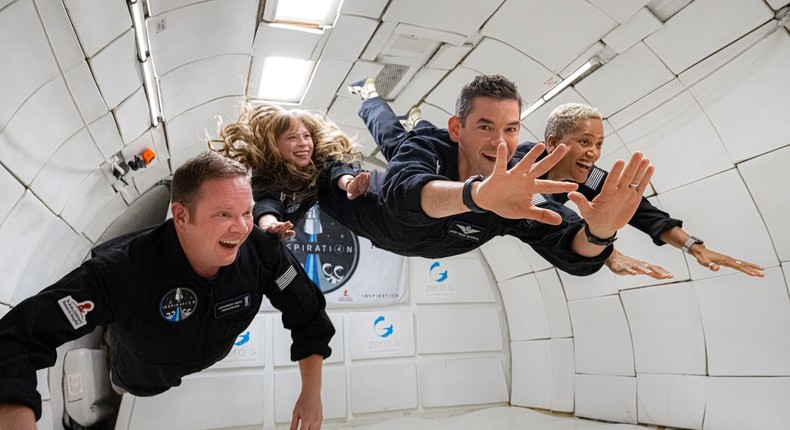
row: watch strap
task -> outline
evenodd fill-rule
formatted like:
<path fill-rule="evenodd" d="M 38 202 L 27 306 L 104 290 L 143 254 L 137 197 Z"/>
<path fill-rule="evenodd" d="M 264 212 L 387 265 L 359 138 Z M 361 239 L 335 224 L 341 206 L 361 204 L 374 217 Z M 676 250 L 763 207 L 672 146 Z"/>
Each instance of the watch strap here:
<path fill-rule="evenodd" d="M 468 178 L 464 183 L 462 193 L 462 202 L 467 208 L 473 212 L 478 213 L 484 213 L 488 212 L 488 211 L 478 206 L 474 201 L 472 197 L 472 184 L 477 181 L 483 181 L 483 175 L 475 175 Z"/>
<path fill-rule="evenodd" d="M 601 238 L 594 235 L 590 232 L 589 226 L 585 221 L 583 224 L 584 231 L 586 238 L 586 240 L 590 243 L 601 246 L 608 246 L 617 240 L 616 231 L 612 236 L 608 238 Z"/>
<path fill-rule="evenodd" d="M 690 237 L 686 240 L 681 249 L 686 253 L 690 253 L 691 246 L 692 246 L 696 244 L 702 244 L 705 242 L 704 241 L 694 236 L 688 236 Z"/>

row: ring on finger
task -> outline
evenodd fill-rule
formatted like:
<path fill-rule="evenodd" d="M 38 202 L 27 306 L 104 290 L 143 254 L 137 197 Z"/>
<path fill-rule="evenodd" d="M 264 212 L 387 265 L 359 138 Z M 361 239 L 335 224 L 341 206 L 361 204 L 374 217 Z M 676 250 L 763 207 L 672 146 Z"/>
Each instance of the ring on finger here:
<path fill-rule="evenodd" d="M 715 264 L 714 262 L 710 262 L 708 265 L 708 268 L 711 269 L 712 269 L 712 268 Z"/>
<path fill-rule="evenodd" d="M 635 188 L 640 184 L 636 183 L 631 183 L 627 186 L 630 188 Z"/>
<path fill-rule="evenodd" d="M 735 264 L 740 265 L 742 264 L 742 262 L 738 260 L 735 260 Z"/>
<path fill-rule="evenodd" d="M 649 263 L 645 263 L 644 266 L 645 269 L 648 269 L 649 267 Z"/>

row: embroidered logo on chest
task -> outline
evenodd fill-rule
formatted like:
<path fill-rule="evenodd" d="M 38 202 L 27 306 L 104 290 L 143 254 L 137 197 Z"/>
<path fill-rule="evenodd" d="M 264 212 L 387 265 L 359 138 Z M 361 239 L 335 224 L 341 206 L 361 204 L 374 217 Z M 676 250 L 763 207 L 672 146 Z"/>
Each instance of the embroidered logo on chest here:
<path fill-rule="evenodd" d="M 166 320 L 172 322 L 178 322 L 187 319 L 196 310 L 198 301 L 196 293 L 188 288 L 177 288 L 164 295 L 160 301 L 159 311 L 161 316 Z"/>
<path fill-rule="evenodd" d="M 479 242 L 485 230 L 484 228 L 471 224 L 456 220 L 450 224 L 447 233 L 465 239 Z"/>

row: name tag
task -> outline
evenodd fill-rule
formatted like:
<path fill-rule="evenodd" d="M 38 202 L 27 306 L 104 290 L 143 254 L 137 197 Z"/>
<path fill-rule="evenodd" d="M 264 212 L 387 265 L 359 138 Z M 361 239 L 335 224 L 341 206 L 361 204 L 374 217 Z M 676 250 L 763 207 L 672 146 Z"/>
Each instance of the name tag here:
<path fill-rule="evenodd" d="M 246 293 L 244 295 L 215 304 L 214 309 L 214 313 L 215 319 L 219 319 L 237 312 L 250 308 L 252 305 L 252 300 L 251 293 Z"/>

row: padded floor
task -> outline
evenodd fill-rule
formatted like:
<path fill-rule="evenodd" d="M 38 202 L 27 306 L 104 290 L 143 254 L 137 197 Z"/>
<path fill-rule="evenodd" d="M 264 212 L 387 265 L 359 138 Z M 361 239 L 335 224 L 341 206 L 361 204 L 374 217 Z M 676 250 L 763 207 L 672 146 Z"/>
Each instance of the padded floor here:
<path fill-rule="evenodd" d="M 582 430 L 586 429 L 605 430 L 635 430 L 649 428 L 643 426 L 624 424 L 615 424 L 567 417 L 555 416 L 519 407 L 495 407 L 452 416 L 439 418 L 417 417 L 405 417 L 369 424 L 350 426 L 346 424 L 339 426 L 323 425 L 325 429 L 384 430 L 477 430 L 481 429 L 502 430 Z"/>

